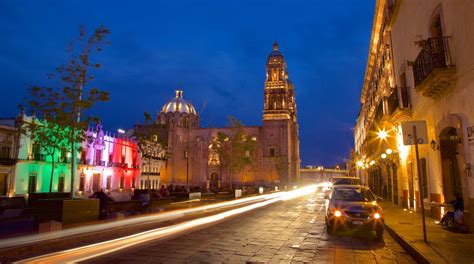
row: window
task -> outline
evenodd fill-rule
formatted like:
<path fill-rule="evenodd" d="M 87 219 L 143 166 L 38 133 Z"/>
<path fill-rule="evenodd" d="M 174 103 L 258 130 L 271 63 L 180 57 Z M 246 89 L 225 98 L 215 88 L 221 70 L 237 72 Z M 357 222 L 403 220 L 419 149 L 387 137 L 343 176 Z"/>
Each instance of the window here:
<path fill-rule="evenodd" d="M 87 153 L 84 149 L 81 153 L 81 162 L 79 163 L 86 164 L 86 161 Z"/>
<path fill-rule="evenodd" d="M 131 183 L 132 186 L 130 187 L 135 188 L 135 177 L 133 177 L 132 180 L 132 185 Z"/>
<path fill-rule="evenodd" d="M 35 144 L 34 142 L 32 151 L 33 153 L 33 159 L 36 160 L 41 160 L 41 149 L 40 144 L 36 143 Z"/>
<path fill-rule="evenodd" d="M 63 162 L 68 162 L 67 159 L 67 150 L 66 148 L 62 148 L 61 150 L 61 154 L 60 161 Z"/>
<path fill-rule="evenodd" d="M 108 162 L 109 160 L 109 164 L 113 162 L 113 155 L 111 152 L 109 155 L 109 159 Z"/>
<path fill-rule="evenodd" d="M 111 190 L 111 176 L 109 176 L 111 175 L 107 176 L 106 183 L 106 188 L 107 190 Z"/>
<path fill-rule="evenodd" d="M 271 148 L 269 149 L 270 153 L 270 157 L 275 157 L 275 149 L 273 148 Z"/>
<path fill-rule="evenodd" d="M 30 173 L 29 176 L 28 189 L 28 193 L 34 193 L 36 192 L 37 174 L 35 173 Z"/>
<path fill-rule="evenodd" d="M 120 181 L 120 189 L 123 189 L 124 188 L 124 184 L 125 180 L 124 176 L 121 176 Z"/>
<path fill-rule="evenodd" d="M 95 152 L 95 164 L 97 165 L 101 165 L 102 151 L 97 149 Z"/>
<path fill-rule="evenodd" d="M 183 153 L 183 158 L 187 159 L 188 157 L 188 153 L 189 152 L 185 151 Z"/>
<path fill-rule="evenodd" d="M 0 150 L 0 158 L 10 158 L 10 148 L 8 147 L 2 147 Z"/>
<path fill-rule="evenodd" d="M 140 180 L 140 188 L 143 189 L 144 189 L 144 180 L 142 180 L 144 179 Z"/>
<path fill-rule="evenodd" d="M 410 108 L 410 101 L 409 92 L 409 88 L 407 87 L 406 74 L 405 72 L 404 72 L 400 74 L 400 81 L 401 85 L 399 93 L 400 99 L 400 106 L 403 108 Z"/>
<path fill-rule="evenodd" d="M 245 157 L 250 157 L 250 152 L 251 151 L 247 150 L 245 152 Z"/>
<path fill-rule="evenodd" d="M 84 192 L 85 186 L 85 174 L 81 174 L 80 177 L 79 187 L 79 191 Z"/>
<path fill-rule="evenodd" d="M 64 192 L 65 177 L 64 173 L 60 173 L 62 174 L 59 174 L 58 183 L 58 192 Z"/>

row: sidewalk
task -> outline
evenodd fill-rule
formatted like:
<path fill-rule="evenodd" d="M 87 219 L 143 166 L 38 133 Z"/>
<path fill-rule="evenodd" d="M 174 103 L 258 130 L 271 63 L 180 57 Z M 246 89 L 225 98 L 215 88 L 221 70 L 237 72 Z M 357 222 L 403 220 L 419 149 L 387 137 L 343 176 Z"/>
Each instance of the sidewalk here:
<path fill-rule="evenodd" d="M 421 218 L 421 214 L 399 208 L 387 202 L 383 202 L 382 205 L 384 212 L 386 229 L 418 262 L 425 263 L 474 263 L 474 233 L 458 233 L 450 231 L 436 224 L 434 219 L 426 216 L 426 225 L 428 245 L 423 240 L 423 232 Z"/>

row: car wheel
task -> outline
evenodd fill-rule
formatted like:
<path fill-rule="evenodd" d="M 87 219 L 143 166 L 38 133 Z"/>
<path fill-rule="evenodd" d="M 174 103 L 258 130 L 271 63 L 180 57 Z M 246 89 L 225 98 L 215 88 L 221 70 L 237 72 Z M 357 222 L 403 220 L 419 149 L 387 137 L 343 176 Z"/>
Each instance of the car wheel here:
<path fill-rule="evenodd" d="M 376 231 L 376 240 L 378 241 L 382 241 L 383 239 L 383 228 L 377 228 Z"/>

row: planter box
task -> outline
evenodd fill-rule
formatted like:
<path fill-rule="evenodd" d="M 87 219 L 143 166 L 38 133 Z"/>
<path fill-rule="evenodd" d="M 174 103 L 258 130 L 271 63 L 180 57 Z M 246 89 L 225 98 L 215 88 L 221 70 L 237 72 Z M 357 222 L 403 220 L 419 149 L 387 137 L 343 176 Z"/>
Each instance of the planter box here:
<path fill-rule="evenodd" d="M 97 221 L 99 218 L 99 208 L 100 204 L 98 199 L 76 200 L 48 199 L 41 200 L 37 200 L 32 208 L 34 218 L 37 223 L 54 220 L 54 221 L 61 222 L 63 226 L 68 225 L 92 221 Z"/>

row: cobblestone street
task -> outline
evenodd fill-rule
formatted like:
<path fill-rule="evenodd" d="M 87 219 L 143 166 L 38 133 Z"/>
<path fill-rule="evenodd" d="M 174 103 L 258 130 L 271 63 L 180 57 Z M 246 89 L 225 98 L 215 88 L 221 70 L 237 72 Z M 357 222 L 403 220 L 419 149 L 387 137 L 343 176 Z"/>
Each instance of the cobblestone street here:
<path fill-rule="evenodd" d="M 416 263 L 386 232 L 383 242 L 376 242 L 372 234 L 353 234 L 339 233 L 335 235 L 327 234 L 324 223 L 324 199 L 316 194 L 289 201 L 280 202 L 234 218 L 217 225 L 172 239 L 133 248 L 129 250 L 119 251 L 115 254 L 103 258 L 90 261 L 96 263 L 151 263 L 164 262 L 168 263 L 197 262 L 254 262 L 291 263 L 306 262 L 335 263 Z"/>

